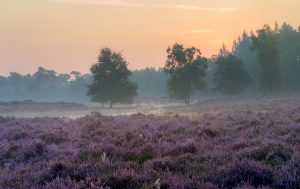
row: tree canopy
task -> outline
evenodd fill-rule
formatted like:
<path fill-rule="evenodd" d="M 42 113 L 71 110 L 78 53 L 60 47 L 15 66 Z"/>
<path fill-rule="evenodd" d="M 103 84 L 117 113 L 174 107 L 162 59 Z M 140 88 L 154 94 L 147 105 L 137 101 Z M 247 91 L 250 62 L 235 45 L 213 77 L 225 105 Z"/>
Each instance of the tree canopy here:
<path fill-rule="evenodd" d="M 266 25 L 261 29 L 257 30 L 256 34 L 252 33 L 251 39 L 252 39 L 252 48 L 257 54 L 258 62 L 261 68 L 260 81 L 260 89 L 265 92 L 271 92 L 278 91 L 281 87 L 281 63 L 279 51 L 278 43 L 276 35 L 277 35 L 278 29 L 271 29 L 271 26 Z"/>
<path fill-rule="evenodd" d="M 300 89 L 300 63 L 298 59 L 300 55 L 300 30 L 299 32 L 290 25 L 286 23 L 283 23 L 282 27 L 280 28 L 278 33 L 277 34 L 277 38 L 279 46 L 280 57 L 282 65 L 281 64 L 282 72 L 282 86 L 285 90 L 294 91 L 299 91 Z"/>
<path fill-rule="evenodd" d="M 164 69 L 164 71 L 170 75 L 168 82 L 168 92 L 170 97 L 184 100 L 185 103 L 189 103 L 191 95 L 196 91 L 201 89 L 205 89 L 206 85 L 203 78 L 207 69 L 207 59 L 201 56 L 200 50 L 194 47 L 188 48 L 184 48 L 183 45 L 177 43 L 167 49 L 167 54 L 168 54 Z"/>
<path fill-rule="evenodd" d="M 133 102 L 133 98 L 137 95 L 137 87 L 135 83 L 129 81 L 129 76 L 131 75 L 131 71 L 127 67 L 128 64 L 121 54 L 121 53 L 117 52 L 113 52 L 110 48 L 101 49 L 97 64 L 94 64 L 90 69 L 93 81 L 91 85 L 88 86 L 88 94 L 91 98 L 91 100 L 95 102 L 106 103 L 106 102 L 110 103 L 110 107 L 112 107 L 113 103 L 129 103 Z"/>
<path fill-rule="evenodd" d="M 213 75 L 213 81 L 215 85 L 215 89 L 223 94 L 227 95 L 238 94 L 243 92 L 246 87 L 248 87 L 249 84 L 251 80 L 249 75 L 245 68 L 243 61 L 237 56 L 234 53 L 227 51 L 225 46 L 224 44 L 218 55 L 215 59 L 217 67 L 216 70 Z"/>

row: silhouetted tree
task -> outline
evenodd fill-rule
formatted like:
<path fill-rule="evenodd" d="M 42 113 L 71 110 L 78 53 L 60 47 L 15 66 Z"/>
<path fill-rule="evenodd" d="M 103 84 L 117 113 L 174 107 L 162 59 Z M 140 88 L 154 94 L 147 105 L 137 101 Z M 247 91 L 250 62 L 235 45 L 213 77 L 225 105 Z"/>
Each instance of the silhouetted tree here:
<path fill-rule="evenodd" d="M 227 95 L 238 94 L 243 92 L 244 90 L 249 84 L 251 80 L 249 75 L 247 71 L 245 69 L 244 64 L 241 59 L 231 52 L 227 51 L 225 46 L 224 44 L 218 55 L 215 59 L 216 61 L 217 68 L 213 76 L 213 81 L 215 85 L 215 89 L 223 94 Z"/>
<path fill-rule="evenodd" d="M 91 85 L 88 86 L 88 96 L 90 96 L 92 101 L 97 102 L 104 103 L 109 102 L 111 108 L 114 103 L 132 103 L 133 99 L 137 94 L 137 87 L 135 83 L 129 81 L 129 76 L 131 75 L 131 71 L 127 67 L 128 63 L 126 61 L 121 54 L 122 53 L 114 52 L 108 48 L 101 49 L 101 51 L 98 59 L 98 63 L 93 65 L 91 68 L 91 72 L 93 81 Z"/>
<path fill-rule="evenodd" d="M 258 89 L 260 72 L 260 68 L 255 52 L 254 52 L 250 49 L 252 45 L 251 36 L 250 36 L 244 31 L 241 36 L 242 37 L 238 37 L 238 39 L 233 47 L 233 53 L 241 59 L 245 66 L 245 68 L 251 78 L 251 82 L 248 87 L 247 90 L 248 93 L 256 93 Z"/>
<path fill-rule="evenodd" d="M 181 44 L 176 43 L 173 47 L 169 47 L 167 50 L 167 54 L 168 54 L 165 66 L 164 71 L 170 75 L 170 79 L 168 81 L 168 92 L 170 97 L 184 100 L 184 102 L 188 104 L 191 96 L 196 90 L 205 89 L 206 85 L 203 78 L 207 69 L 207 59 L 201 56 L 200 50 L 194 47 L 185 49 Z"/>
<path fill-rule="evenodd" d="M 281 58 L 282 66 L 283 87 L 287 90 L 291 90 L 295 91 L 300 89 L 300 66 L 298 63 L 297 58 L 300 54 L 299 48 L 300 42 L 298 33 L 296 29 L 295 29 L 290 25 L 284 22 L 281 28 L 280 27 L 277 36 L 279 44 L 280 58 Z"/>
<path fill-rule="evenodd" d="M 73 76 L 74 76 L 75 79 L 81 76 L 82 74 L 80 72 L 76 71 L 73 71 L 69 74 Z"/>
<path fill-rule="evenodd" d="M 52 101 L 83 102 L 88 102 L 87 89 L 87 85 L 91 83 L 90 75 L 88 74 L 82 75 L 80 74 L 75 77 L 71 77 L 72 74 L 59 74 L 52 70 L 48 70 L 44 68 L 40 67 L 34 74 L 30 74 L 22 75 L 13 71 L 9 76 L 5 77 L 0 76 L 0 101 L 28 100 L 29 99 L 36 101 Z"/>
<path fill-rule="evenodd" d="M 69 94 L 68 97 L 76 101 L 80 101 L 84 100 L 88 98 L 87 94 L 88 88 L 88 84 L 89 86 L 92 82 L 91 75 L 89 74 L 83 74 L 83 76 L 80 72 L 72 71 L 71 74 L 73 77 L 74 78 L 70 80 L 68 90 Z"/>
<path fill-rule="evenodd" d="M 36 99 L 38 100 L 42 100 L 47 97 L 50 99 L 52 98 L 56 98 L 57 96 L 61 96 L 63 91 L 61 89 L 65 87 L 69 81 L 65 81 L 65 76 L 61 75 L 58 78 L 58 74 L 53 70 L 48 70 L 42 67 L 39 67 L 37 72 L 32 75 L 32 80 L 29 86 L 28 85 L 28 90 L 32 91 L 32 92 L 31 96 Z M 38 98 L 42 97 L 41 98 L 41 99 Z"/>
<path fill-rule="evenodd" d="M 144 68 L 146 69 L 136 70 L 132 71 L 132 75 L 130 78 L 130 80 L 135 82 L 137 84 L 138 88 L 138 96 L 141 97 L 163 97 L 167 96 L 167 84 L 168 76 L 162 69 L 148 68 Z"/>
<path fill-rule="evenodd" d="M 257 30 L 257 34 L 252 33 L 251 39 L 252 41 L 252 48 L 257 54 L 258 62 L 261 68 L 260 81 L 260 89 L 265 92 L 273 92 L 279 90 L 281 87 L 281 75 L 280 60 L 278 42 L 276 36 L 278 34 L 267 25 L 265 25 L 264 28 Z"/>

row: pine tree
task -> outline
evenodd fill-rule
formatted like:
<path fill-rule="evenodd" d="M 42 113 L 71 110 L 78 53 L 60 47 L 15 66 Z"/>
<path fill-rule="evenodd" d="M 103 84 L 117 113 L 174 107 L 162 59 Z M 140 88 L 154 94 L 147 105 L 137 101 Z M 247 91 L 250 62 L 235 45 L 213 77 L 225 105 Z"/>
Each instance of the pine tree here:
<path fill-rule="evenodd" d="M 223 45 L 218 55 L 215 59 L 217 67 L 217 68 L 213 75 L 213 81 L 215 85 L 215 89 L 223 94 L 228 95 L 239 94 L 243 92 L 246 87 L 248 87 L 249 84 L 251 80 L 249 75 L 246 70 L 242 61 L 242 60 L 233 53 L 228 51 L 227 50 L 225 45 Z"/>
<path fill-rule="evenodd" d="M 271 26 L 265 25 L 264 28 L 257 30 L 257 34 L 252 34 L 251 38 L 252 40 L 252 49 L 256 52 L 259 64 L 261 69 L 260 80 L 260 89 L 265 92 L 274 92 L 280 90 L 281 86 L 281 63 L 279 53 L 279 49 L 278 42 L 276 36 L 276 32 L 269 27 Z"/>

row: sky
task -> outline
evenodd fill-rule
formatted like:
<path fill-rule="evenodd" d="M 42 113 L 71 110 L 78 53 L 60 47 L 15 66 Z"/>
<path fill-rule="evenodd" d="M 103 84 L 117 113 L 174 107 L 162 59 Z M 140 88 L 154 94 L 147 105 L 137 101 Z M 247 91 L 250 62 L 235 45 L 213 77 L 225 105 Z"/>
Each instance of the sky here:
<path fill-rule="evenodd" d="M 254 31 L 266 24 L 274 25 L 276 20 L 280 25 L 285 21 L 297 28 L 300 24 L 300 0 L 0 0 L 0 75 L 7 75 L 11 72 L 18 72 L 23 74 L 35 72 L 39 66 L 55 70 L 60 73 L 68 73 L 75 70 L 85 73 L 89 72 L 91 65 L 97 62 L 97 57 L 101 48 L 108 47 L 123 54 L 129 63 L 129 69 L 139 69 L 147 67 L 163 67 L 166 57 L 166 48 L 177 42 L 183 44 L 187 47 L 194 46 L 200 49 L 203 55 L 209 57 L 217 53 L 224 42 L 230 48 L 233 41 L 244 31 Z"/>

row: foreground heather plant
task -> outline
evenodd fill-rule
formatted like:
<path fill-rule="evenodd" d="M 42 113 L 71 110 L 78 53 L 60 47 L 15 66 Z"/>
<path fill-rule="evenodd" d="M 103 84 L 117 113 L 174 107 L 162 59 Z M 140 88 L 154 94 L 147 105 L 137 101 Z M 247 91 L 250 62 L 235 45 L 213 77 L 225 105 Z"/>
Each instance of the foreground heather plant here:
<path fill-rule="evenodd" d="M 185 188 L 189 189 L 198 188 L 233 188 L 250 189 L 259 188 L 263 189 L 272 188 L 295 189 L 300 188 L 300 163 L 299 159 L 300 143 L 300 103 L 292 100 L 282 100 L 280 106 L 275 103 L 254 103 L 245 109 L 238 105 L 230 112 L 225 105 L 221 103 L 210 105 L 220 109 L 221 113 L 211 112 L 205 113 L 197 106 L 191 108 L 197 112 L 196 116 L 188 117 L 173 115 L 159 116 L 138 114 L 130 116 L 103 116 L 97 113 L 76 119 L 62 118 L 37 118 L 29 119 L 1 118 L 0 125 L 0 188 L 89 188 L 93 189 L 116 188 Z"/>

